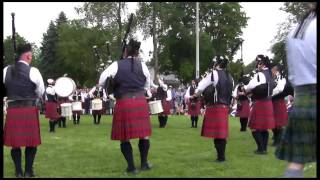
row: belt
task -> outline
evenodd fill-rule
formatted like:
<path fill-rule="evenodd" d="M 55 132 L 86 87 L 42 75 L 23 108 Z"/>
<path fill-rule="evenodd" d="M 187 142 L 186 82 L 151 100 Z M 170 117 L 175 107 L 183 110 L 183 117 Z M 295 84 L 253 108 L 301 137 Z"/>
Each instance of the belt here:
<path fill-rule="evenodd" d="M 13 100 L 15 101 L 8 102 L 8 108 L 12 108 L 27 107 L 31 107 L 36 106 L 36 100 Z"/>
<path fill-rule="evenodd" d="M 215 104 L 210 103 L 205 106 L 207 107 L 220 107 L 227 108 L 230 107 L 224 104 L 219 104 L 213 103 Z"/>
<path fill-rule="evenodd" d="M 129 99 L 127 98 L 131 99 L 145 97 L 145 93 L 143 92 L 131 92 L 123 94 L 118 97 L 116 97 L 117 100 L 124 99 Z"/>

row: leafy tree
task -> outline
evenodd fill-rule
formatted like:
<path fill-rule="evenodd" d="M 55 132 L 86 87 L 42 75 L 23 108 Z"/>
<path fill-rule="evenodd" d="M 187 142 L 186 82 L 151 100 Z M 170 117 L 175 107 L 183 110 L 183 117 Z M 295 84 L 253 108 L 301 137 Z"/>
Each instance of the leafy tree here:
<path fill-rule="evenodd" d="M 3 48 L 4 58 L 3 65 L 4 67 L 15 62 L 14 57 L 13 47 L 12 40 L 12 36 L 8 36 L 4 39 L 3 44 Z M 28 43 L 26 39 L 18 34 L 17 32 L 16 34 L 16 44 Z"/>

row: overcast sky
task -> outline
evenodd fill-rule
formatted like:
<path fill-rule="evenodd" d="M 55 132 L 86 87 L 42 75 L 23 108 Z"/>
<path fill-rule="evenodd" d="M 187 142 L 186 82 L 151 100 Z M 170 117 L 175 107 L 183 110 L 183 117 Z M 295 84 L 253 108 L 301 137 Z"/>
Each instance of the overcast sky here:
<path fill-rule="evenodd" d="M 77 19 L 79 18 L 74 9 L 74 7 L 80 7 L 84 2 L 5 2 L 3 8 L 3 33 L 4 37 L 12 35 L 11 22 L 11 12 L 15 12 L 15 22 L 16 32 L 27 39 L 30 42 L 36 43 L 39 48 L 43 37 L 43 33 L 45 33 L 51 20 L 55 20 L 60 12 L 64 11 L 68 19 Z M 243 44 L 243 55 L 244 63 L 248 64 L 259 54 L 265 54 L 272 58 L 270 50 L 271 42 L 276 34 L 277 30 L 278 24 L 286 20 L 287 14 L 279 9 L 283 4 L 283 2 L 243 2 L 245 3 L 240 3 L 249 18 L 248 22 L 248 26 L 243 29 L 243 39 L 245 40 Z M 146 41 L 142 41 L 142 36 L 137 32 L 138 39 L 142 42 L 141 48 L 143 51 L 143 56 L 145 60 L 150 58 L 148 52 L 153 50 L 152 38 L 147 39 Z M 136 2 L 128 2 L 128 13 L 134 12 L 136 8 Z M 235 59 L 240 58 L 240 49 L 235 55 Z"/>

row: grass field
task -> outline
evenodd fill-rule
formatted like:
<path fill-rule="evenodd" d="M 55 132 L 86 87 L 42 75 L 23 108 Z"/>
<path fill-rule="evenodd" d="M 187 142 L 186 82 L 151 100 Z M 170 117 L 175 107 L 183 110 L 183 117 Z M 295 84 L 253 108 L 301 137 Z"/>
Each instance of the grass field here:
<path fill-rule="evenodd" d="M 92 121 L 92 116 L 86 115 L 82 115 L 80 125 L 73 125 L 71 120 L 67 122 L 67 128 L 57 128 L 54 134 L 48 132 L 50 128 L 47 121 L 41 114 L 41 131 L 42 145 L 39 146 L 34 165 L 34 169 L 37 177 L 232 177 L 236 178 L 241 177 L 282 177 L 284 171 L 286 167 L 286 162 L 277 160 L 274 155 L 275 147 L 268 146 L 268 155 L 256 155 L 252 152 L 257 148 L 250 132 L 239 132 L 240 124 L 238 119 L 231 117 L 229 119 L 229 136 L 226 149 L 226 163 L 217 163 L 213 161 L 217 158 L 212 139 L 200 137 L 202 122 L 202 117 L 199 118 L 198 129 L 190 128 L 191 124 L 189 116 L 169 116 L 166 129 L 158 129 L 158 121 L 156 116 L 152 116 L 152 121 L 153 131 L 150 141 L 149 162 L 154 165 L 152 170 L 141 172 L 136 175 L 128 175 L 124 173 L 126 166 L 126 162 L 120 151 L 120 146 L 118 141 L 114 141 L 110 140 L 112 116 L 103 116 L 100 125 L 94 125 Z M 10 154 L 10 148 L 4 147 L 4 177 L 14 177 L 14 166 Z M 131 142 L 134 154 L 134 159 L 136 167 L 140 167 L 140 159 L 138 147 L 138 140 L 134 138 Z M 316 162 L 308 165 L 305 171 L 305 177 L 316 177 Z M 23 151 L 23 167 L 24 169 L 24 148 Z"/>

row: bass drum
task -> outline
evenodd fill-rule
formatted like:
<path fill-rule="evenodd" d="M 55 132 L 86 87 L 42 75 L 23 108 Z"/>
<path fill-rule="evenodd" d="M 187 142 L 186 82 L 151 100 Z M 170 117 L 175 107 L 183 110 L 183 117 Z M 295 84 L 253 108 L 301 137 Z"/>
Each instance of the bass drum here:
<path fill-rule="evenodd" d="M 57 79 L 55 83 L 54 89 L 58 96 L 63 97 L 68 97 L 72 94 L 73 94 L 76 88 L 76 84 L 75 83 L 71 78 L 67 77 L 61 77 Z"/>

